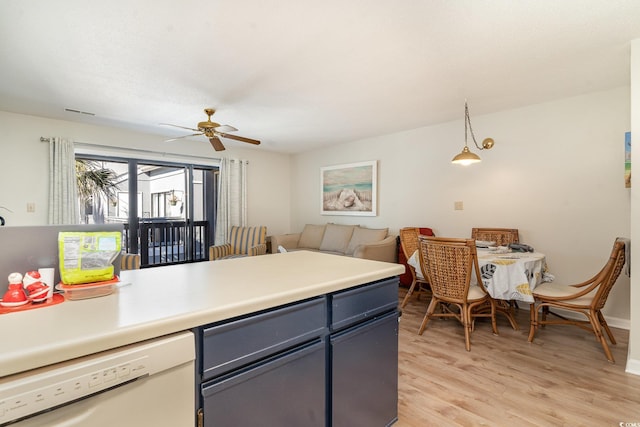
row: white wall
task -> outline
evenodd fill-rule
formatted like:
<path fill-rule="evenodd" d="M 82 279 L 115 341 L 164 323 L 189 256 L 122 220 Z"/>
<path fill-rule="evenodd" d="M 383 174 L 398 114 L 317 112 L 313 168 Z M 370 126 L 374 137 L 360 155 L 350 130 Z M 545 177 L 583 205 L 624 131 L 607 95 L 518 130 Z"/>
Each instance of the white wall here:
<path fill-rule="evenodd" d="M 522 241 L 547 254 L 548 266 L 559 282 L 576 283 L 587 279 L 605 264 L 616 236 L 630 236 L 630 191 L 624 187 L 624 133 L 629 130 L 629 87 L 621 88 L 483 116 L 473 116 L 473 101 L 470 102 L 471 120 L 477 138 L 492 137 L 497 143 L 492 150 L 479 152 L 483 163 L 465 167 L 452 165 L 449 160 L 462 149 L 464 142 L 463 104 L 459 121 L 361 140 L 294 156 L 292 166 L 292 231 L 300 231 L 305 223 L 337 222 L 389 228 L 395 233 L 403 226 L 423 226 L 433 228 L 437 236 L 468 237 L 473 226 L 519 228 Z M 368 160 L 378 160 L 378 217 L 321 216 L 320 211 L 319 167 Z M 622 277 L 614 289 L 604 312 L 614 326 L 628 327 L 629 311 L 629 278 Z M 454 201 L 463 201 L 463 211 L 454 211 Z"/>
<path fill-rule="evenodd" d="M 290 223 L 289 176 L 290 156 L 257 149 L 237 149 L 228 143 L 226 151 L 215 153 L 207 140 L 165 143 L 162 136 L 132 132 L 120 129 L 48 119 L 0 111 L 0 205 L 11 209 L 13 213 L 0 209 L 0 216 L 4 217 L 8 225 L 41 225 L 47 223 L 48 171 L 48 144 L 40 142 L 40 137 L 58 136 L 66 137 L 78 142 L 206 157 L 211 158 L 225 156 L 249 160 L 248 179 L 248 220 L 251 225 L 266 225 L 270 234 L 288 232 Z M 33 201 L 37 207 L 34 213 L 26 213 L 26 204 Z"/>

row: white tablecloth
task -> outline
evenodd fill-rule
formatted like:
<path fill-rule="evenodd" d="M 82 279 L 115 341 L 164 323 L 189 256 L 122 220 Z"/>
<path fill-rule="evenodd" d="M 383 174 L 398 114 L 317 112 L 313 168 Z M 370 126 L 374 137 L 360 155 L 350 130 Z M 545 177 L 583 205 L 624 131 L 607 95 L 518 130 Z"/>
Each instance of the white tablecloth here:
<path fill-rule="evenodd" d="M 500 254 L 490 252 L 482 249 L 478 249 L 478 262 L 483 284 L 492 297 L 498 299 L 523 301 L 529 303 L 535 302 L 531 292 L 539 283 L 553 281 L 553 277 L 547 270 L 545 254 L 535 252 L 531 253 L 522 253 L 516 252 Z M 422 278 L 422 273 L 419 265 L 417 250 L 406 263 L 416 268 L 416 276 Z M 472 277 L 472 285 L 478 285 L 474 270 Z"/>

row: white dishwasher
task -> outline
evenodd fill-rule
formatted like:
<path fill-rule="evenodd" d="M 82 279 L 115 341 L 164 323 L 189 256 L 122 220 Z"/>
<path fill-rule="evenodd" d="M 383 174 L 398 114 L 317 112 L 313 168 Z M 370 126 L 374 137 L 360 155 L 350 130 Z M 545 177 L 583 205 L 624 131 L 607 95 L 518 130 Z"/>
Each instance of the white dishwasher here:
<path fill-rule="evenodd" d="M 0 426 L 30 427 L 75 426 L 93 427 L 164 426 L 170 427 L 195 426 L 195 341 L 192 332 L 181 332 L 162 337 L 79 358 L 65 362 L 6 377 L 0 379 Z"/>

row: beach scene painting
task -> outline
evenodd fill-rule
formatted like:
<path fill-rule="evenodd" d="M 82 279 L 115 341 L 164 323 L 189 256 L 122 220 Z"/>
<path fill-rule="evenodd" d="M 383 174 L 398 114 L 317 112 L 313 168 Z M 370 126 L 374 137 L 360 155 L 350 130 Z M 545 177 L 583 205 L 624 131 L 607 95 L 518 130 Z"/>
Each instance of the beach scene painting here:
<path fill-rule="evenodd" d="M 343 215 L 376 216 L 377 197 L 377 161 L 363 162 L 324 167 L 321 168 L 321 215 Z"/>
<path fill-rule="evenodd" d="M 625 135 L 625 175 L 624 173 L 625 181 L 625 187 L 630 189 L 631 185 L 631 132 L 626 132 Z"/>

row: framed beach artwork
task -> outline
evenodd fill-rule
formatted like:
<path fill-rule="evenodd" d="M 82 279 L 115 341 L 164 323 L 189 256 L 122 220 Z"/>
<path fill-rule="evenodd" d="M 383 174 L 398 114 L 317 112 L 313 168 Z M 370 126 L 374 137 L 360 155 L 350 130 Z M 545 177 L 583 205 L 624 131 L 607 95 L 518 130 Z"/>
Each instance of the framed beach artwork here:
<path fill-rule="evenodd" d="M 625 135 L 625 175 L 624 173 L 625 181 L 625 187 L 630 189 L 631 185 L 631 132 L 626 132 Z"/>
<path fill-rule="evenodd" d="M 321 215 L 330 215 L 377 216 L 377 161 L 362 162 L 325 167 L 321 167 Z"/>

